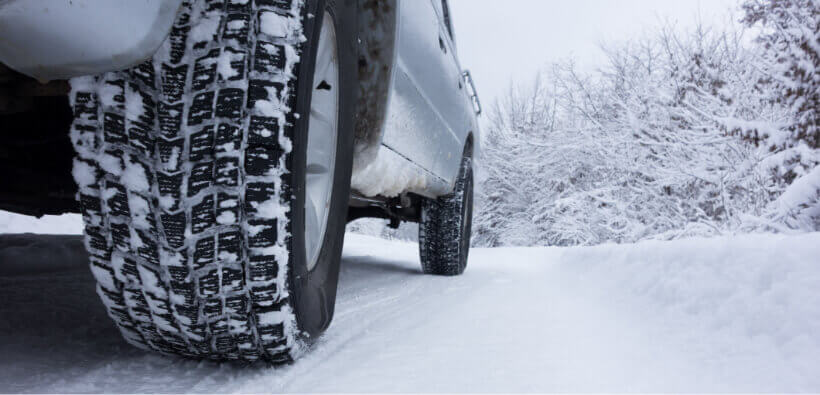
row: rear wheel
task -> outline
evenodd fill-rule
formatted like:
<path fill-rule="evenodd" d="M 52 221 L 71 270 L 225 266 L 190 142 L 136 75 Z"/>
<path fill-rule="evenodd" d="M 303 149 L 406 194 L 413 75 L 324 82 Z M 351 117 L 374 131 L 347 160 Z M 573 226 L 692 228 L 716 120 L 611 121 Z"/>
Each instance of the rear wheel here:
<path fill-rule="evenodd" d="M 86 225 L 86 244 L 101 298 L 127 341 L 140 347 L 184 356 L 288 362 L 299 356 L 305 345 L 325 330 L 332 319 L 346 216 L 352 158 L 352 123 L 356 89 L 355 30 L 336 21 L 353 16 L 356 10 L 333 2 L 292 0 L 192 0 L 184 3 L 171 34 L 153 59 L 127 71 L 71 80 L 75 118 L 71 137 L 78 155 L 73 169 Z"/>
<path fill-rule="evenodd" d="M 419 242 L 421 262 L 424 273 L 429 274 L 452 276 L 462 274 L 466 267 L 470 244 L 473 198 L 473 181 L 472 158 L 464 155 L 453 193 L 434 199 L 422 199 L 421 220 L 419 226 Z"/>

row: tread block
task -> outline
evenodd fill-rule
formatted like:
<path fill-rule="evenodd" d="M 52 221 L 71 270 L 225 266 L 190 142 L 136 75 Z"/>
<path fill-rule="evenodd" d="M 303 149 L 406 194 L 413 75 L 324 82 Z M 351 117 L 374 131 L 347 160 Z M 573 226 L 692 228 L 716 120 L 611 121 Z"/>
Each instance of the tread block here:
<path fill-rule="evenodd" d="M 250 13 L 251 11 L 250 6 L 252 2 L 247 0 L 228 0 L 227 3 L 226 10 L 229 12 L 235 12 Z"/>
<path fill-rule="evenodd" d="M 277 287 L 274 285 L 264 287 L 252 287 L 250 291 L 251 302 L 254 309 L 267 308 L 274 305 L 277 298 Z"/>
<path fill-rule="evenodd" d="M 90 264 L 92 269 L 92 273 L 98 284 L 101 296 L 107 296 L 104 294 L 110 294 L 109 298 L 119 299 L 117 292 L 122 285 L 115 279 L 113 270 L 108 266 L 97 260 L 91 259 Z M 106 305 L 117 305 L 116 301 L 107 301 Z"/>
<path fill-rule="evenodd" d="M 224 88 L 219 91 L 216 108 L 216 116 L 235 120 L 239 120 L 242 115 L 243 101 L 246 93 L 241 89 L 237 88 Z"/>
<path fill-rule="evenodd" d="M 227 336 L 216 337 L 214 344 L 215 348 L 218 353 L 227 354 L 236 353 L 237 351 L 236 345 L 234 341 L 231 337 Z"/>
<path fill-rule="evenodd" d="M 229 296 L 225 298 L 225 309 L 228 314 L 237 315 L 244 315 L 248 310 L 248 306 L 247 301 L 245 295 L 236 295 L 234 296 Z"/>
<path fill-rule="evenodd" d="M 73 110 L 74 118 L 91 121 L 95 121 L 98 119 L 97 114 L 97 103 L 96 96 L 89 92 L 76 92 Z"/>
<path fill-rule="evenodd" d="M 238 13 L 235 12 L 228 14 L 223 35 L 223 39 L 234 40 L 240 45 L 246 45 L 248 41 L 248 37 L 250 21 L 250 14 L 246 12 Z M 228 8 L 230 9 L 236 7 L 237 5 L 233 3 L 229 3 Z"/>
<path fill-rule="evenodd" d="M 280 96 L 284 86 L 282 83 L 264 80 L 254 79 L 249 82 L 247 108 L 255 108 L 256 102 L 262 100 L 276 103 L 280 102 Z"/>
<path fill-rule="evenodd" d="M 211 14 L 217 14 L 217 15 L 221 14 L 225 7 L 225 0 L 204 0 L 206 13 Z"/>
<path fill-rule="evenodd" d="M 99 90 L 105 98 L 101 100 L 102 106 L 112 109 L 120 110 L 124 109 L 125 99 L 124 89 L 125 85 L 125 80 L 121 79 L 105 79 L 101 82 L 101 86 Z"/>
<path fill-rule="evenodd" d="M 166 266 L 167 271 L 168 270 L 170 281 L 172 285 L 178 285 L 180 290 L 184 290 L 186 288 L 186 284 L 191 284 L 189 280 L 190 270 L 185 266 Z"/>
<path fill-rule="evenodd" d="M 240 218 L 239 204 L 239 200 L 237 196 L 232 195 L 225 193 L 218 193 L 217 198 L 216 218 L 218 223 L 225 225 L 237 224 Z"/>
<path fill-rule="evenodd" d="M 152 235 L 157 235 L 156 222 L 153 215 L 151 213 L 151 205 L 148 199 L 144 197 L 132 192 L 129 199 L 129 203 L 131 215 L 131 226 L 145 230 Z"/>
<path fill-rule="evenodd" d="M 123 282 L 127 284 L 139 284 L 140 280 L 138 271 L 136 261 L 130 257 L 117 254 L 112 261 L 112 265 L 115 271 L 115 275 Z"/>
<path fill-rule="evenodd" d="M 180 212 L 176 214 L 162 214 L 160 218 L 163 226 L 165 238 L 166 238 L 170 247 L 177 249 L 184 246 L 185 240 L 186 216 L 184 212 Z"/>
<path fill-rule="evenodd" d="M 251 248 L 264 248 L 273 246 L 276 242 L 277 238 L 277 221 L 274 219 L 252 219 L 248 221 L 248 246 Z"/>
<path fill-rule="evenodd" d="M 80 193 L 79 198 L 80 205 L 84 215 L 100 215 L 101 211 L 101 202 L 99 197 L 82 193 Z"/>
<path fill-rule="evenodd" d="M 242 260 L 241 244 L 240 244 L 242 233 L 238 230 L 231 230 L 233 231 L 221 232 L 218 236 L 218 241 L 217 256 L 219 261 L 224 262 L 236 262 Z"/>
<path fill-rule="evenodd" d="M 212 236 L 200 239 L 196 242 L 193 257 L 193 265 L 194 269 L 199 269 L 214 262 L 215 256 L 215 248 L 216 246 L 215 237 Z"/>
<path fill-rule="evenodd" d="M 123 296 L 134 320 L 141 322 L 150 323 L 151 319 L 150 311 L 146 300 L 140 288 L 125 288 L 123 291 Z"/>
<path fill-rule="evenodd" d="M 190 145 L 189 162 L 198 162 L 210 157 L 214 157 L 214 131 L 215 127 L 213 125 L 209 125 L 202 128 L 199 132 L 195 133 L 190 136 Z"/>
<path fill-rule="evenodd" d="M 245 77 L 246 65 L 246 55 L 244 51 L 229 47 L 225 47 L 221 56 L 227 57 L 230 68 L 231 71 L 227 75 L 219 74 L 219 79 L 222 81 L 243 81 Z M 243 98 L 245 94 L 244 89 L 241 89 Z M 247 30 L 246 26 L 245 30 Z"/>
<path fill-rule="evenodd" d="M 222 303 L 221 299 L 215 298 L 209 298 L 205 301 L 204 308 L 204 314 L 209 318 L 215 318 L 221 316 L 223 313 Z"/>
<path fill-rule="evenodd" d="M 131 122 L 128 131 L 129 145 L 138 151 L 143 155 L 147 157 L 151 156 L 153 152 L 155 140 L 150 131 L 151 129 L 149 126 L 140 122 Z"/>
<path fill-rule="evenodd" d="M 194 304 L 196 300 L 195 296 L 191 297 L 192 302 L 188 303 L 188 296 L 185 297 L 186 303 L 185 305 L 175 305 L 175 309 L 176 313 L 175 318 L 179 321 L 181 325 L 189 327 L 193 324 L 196 323 L 199 318 L 199 310 Z"/>
<path fill-rule="evenodd" d="M 278 364 L 291 364 L 295 361 L 286 348 L 285 349 L 286 344 L 283 342 L 272 348 L 266 348 L 266 352 L 268 353 L 268 359 L 271 363 Z"/>
<path fill-rule="evenodd" d="M 249 127 L 248 140 L 248 145 L 252 147 L 259 146 L 263 146 L 271 148 L 278 148 L 278 138 L 279 124 L 277 119 L 272 117 L 251 116 Z"/>
<path fill-rule="evenodd" d="M 277 277 L 278 273 L 278 264 L 275 257 L 271 255 L 253 255 L 249 258 L 248 265 L 248 279 L 252 282 L 261 282 L 268 281 Z"/>
<path fill-rule="evenodd" d="M 176 102 L 181 100 L 185 89 L 188 65 L 186 64 L 175 66 L 166 63 L 162 63 L 162 87 L 166 98 L 171 102 Z"/>
<path fill-rule="evenodd" d="M 235 153 L 241 148 L 242 140 L 242 134 L 239 126 L 223 123 L 219 125 L 216 136 L 215 145 L 215 151 L 218 153 Z"/>
<path fill-rule="evenodd" d="M 160 134 L 167 139 L 173 139 L 177 137 L 182 123 L 182 116 L 184 108 L 184 103 L 171 104 L 163 102 L 159 102 L 158 112 L 159 114 L 159 120 Z"/>
<path fill-rule="evenodd" d="M 78 121 L 72 124 L 70 129 L 71 133 L 71 139 L 79 156 L 87 158 L 88 153 L 93 153 L 98 151 L 101 144 L 100 138 L 97 135 L 97 126 L 83 124 Z"/>
<path fill-rule="evenodd" d="M 278 10 L 285 11 L 290 11 L 290 0 L 254 0 L 258 7 L 273 7 Z"/>
<path fill-rule="evenodd" d="M 194 72 L 192 82 L 192 89 L 196 91 L 204 90 L 216 81 L 217 63 L 220 52 L 218 48 L 214 48 L 205 55 L 196 60 L 194 66 Z"/>
<path fill-rule="evenodd" d="M 227 323 L 223 318 L 218 320 L 210 323 L 209 326 L 211 330 L 214 339 L 219 337 L 228 336 L 228 327 Z"/>
<path fill-rule="evenodd" d="M 260 40 L 257 43 L 254 55 L 254 61 L 253 70 L 260 73 L 271 74 L 281 74 L 284 69 L 286 64 L 285 51 L 284 46 Z"/>
<path fill-rule="evenodd" d="M 198 279 L 199 285 L 199 292 L 202 297 L 212 296 L 218 294 L 219 290 L 219 274 L 217 268 L 209 271 L 204 274 Z"/>
<path fill-rule="evenodd" d="M 121 251 L 130 251 L 131 246 L 130 243 L 130 230 L 128 224 L 122 223 L 110 223 L 111 231 L 112 241 L 115 248 Z"/>
<path fill-rule="evenodd" d="M 123 144 L 128 141 L 125 130 L 125 119 L 123 116 L 114 113 L 106 112 L 103 117 L 104 117 L 103 126 L 105 142 L 115 144 Z"/>
<path fill-rule="evenodd" d="M 151 59 L 140 64 L 136 67 L 131 69 L 130 73 L 133 78 L 139 80 L 144 84 L 149 87 L 154 87 L 155 83 L 155 71 Z"/>
<path fill-rule="evenodd" d="M 170 51 L 169 55 L 171 63 L 178 63 L 184 58 L 186 46 L 187 37 L 191 27 L 186 25 L 187 26 L 174 26 L 169 37 L 170 45 Z M 186 19 L 190 19 L 190 14 L 186 12 Z"/>
<path fill-rule="evenodd" d="M 140 240 L 139 242 L 142 246 L 137 249 L 137 255 L 142 258 L 147 262 L 154 265 L 159 265 L 160 262 L 157 244 L 154 239 L 148 236 L 144 231 L 140 230 L 136 230 L 135 233 Z"/>
<path fill-rule="evenodd" d="M 167 211 L 173 211 L 178 209 L 179 205 L 184 177 L 184 173 L 168 174 L 161 172 L 157 172 L 156 175 L 158 188 L 160 195 L 160 206 Z"/>
<path fill-rule="evenodd" d="M 243 290 L 245 286 L 244 278 L 242 270 L 226 267 L 222 267 L 221 286 L 221 291 L 223 294 L 230 293 L 239 292 Z"/>
<path fill-rule="evenodd" d="M 106 199 L 106 203 L 109 209 L 110 214 L 114 216 L 121 216 L 130 217 L 127 192 L 125 187 L 119 183 L 108 181 L 106 184 L 106 188 L 103 194 L 110 197 Z"/>
<path fill-rule="evenodd" d="M 179 170 L 183 161 L 183 156 L 185 140 L 183 137 L 175 140 L 158 139 L 158 148 L 161 164 L 164 170 L 170 172 L 174 172 Z"/>
<path fill-rule="evenodd" d="M 86 244 L 89 250 L 89 252 L 94 257 L 105 260 L 110 256 L 110 250 L 106 239 L 102 233 L 102 229 L 86 226 L 85 235 Z"/>
<path fill-rule="evenodd" d="M 193 126 L 201 124 L 205 121 L 213 118 L 213 111 L 215 95 L 214 91 L 208 91 L 206 92 L 200 93 L 195 96 L 191 105 L 189 114 L 188 125 Z"/>
<path fill-rule="evenodd" d="M 192 168 L 188 183 L 188 196 L 192 197 L 196 195 L 200 192 L 212 186 L 213 172 L 214 164 L 211 162 L 205 162 L 196 165 Z"/>
<path fill-rule="evenodd" d="M 192 232 L 195 234 L 200 233 L 210 228 L 215 225 L 215 206 L 214 204 L 215 200 L 213 195 L 206 195 L 199 204 L 194 205 L 191 212 Z"/>
<path fill-rule="evenodd" d="M 192 348 L 201 356 L 205 356 L 210 354 L 211 350 L 209 342 L 205 341 L 190 341 Z M 202 334 L 201 338 L 205 338 L 205 330 L 202 330 L 203 336 Z"/>
<path fill-rule="evenodd" d="M 125 306 L 125 301 L 120 292 L 116 291 L 111 291 L 101 286 L 97 289 L 99 295 L 103 298 L 105 306 Z"/>
<path fill-rule="evenodd" d="M 258 215 L 258 206 L 274 198 L 275 196 L 275 186 L 269 183 L 255 182 L 250 182 L 246 184 L 245 203 L 245 211 L 247 216 L 252 217 Z"/>
<path fill-rule="evenodd" d="M 216 160 L 215 177 L 215 184 L 220 186 L 231 187 L 235 187 L 239 186 L 239 179 L 240 175 L 239 170 L 239 159 L 235 157 L 221 157 Z"/>
<path fill-rule="evenodd" d="M 284 338 L 284 323 L 277 323 L 270 325 L 264 326 L 260 325 L 257 329 L 260 337 L 268 341 L 275 341 L 280 340 Z M 255 312 L 255 317 L 257 322 L 262 322 L 262 315 L 267 312 Z"/>
<path fill-rule="evenodd" d="M 213 12 L 207 13 L 207 11 L 216 11 L 223 5 L 215 5 L 212 0 L 209 8 L 206 8 L 206 13 L 211 15 L 202 15 L 207 18 L 212 19 L 219 18 L 220 20 L 209 31 L 205 31 L 202 24 L 199 25 L 200 29 L 195 35 L 189 37 L 192 44 L 192 48 L 196 50 L 201 50 L 207 48 L 209 43 L 216 41 L 218 37 L 217 37 L 220 30 L 219 26 L 222 24 L 221 18 L 218 12 Z M 205 0 L 203 1 L 207 2 L 210 0 Z"/>
<path fill-rule="evenodd" d="M 264 176 L 273 174 L 274 170 L 278 167 L 280 156 L 282 152 L 280 149 L 276 149 L 263 147 L 257 147 L 255 148 L 250 148 L 246 151 L 245 160 L 245 173 L 251 176 Z"/>
<path fill-rule="evenodd" d="M 156 116 L 155 111 L 156 104 L 151 95 L 141 91 L 137 85 L 133 84 L 129 84 L 126 93 L 126 108 L 129 108 L 125 112 L 127 121 L 132 122 L 139 122 L 150 125 L 152 124 Z"/>

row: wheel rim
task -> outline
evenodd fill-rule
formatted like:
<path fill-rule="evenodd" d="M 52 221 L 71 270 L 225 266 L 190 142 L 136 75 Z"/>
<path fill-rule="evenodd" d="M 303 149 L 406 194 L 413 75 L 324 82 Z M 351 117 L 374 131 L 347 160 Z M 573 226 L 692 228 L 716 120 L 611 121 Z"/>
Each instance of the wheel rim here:
<path fill-rule="evenodd" d="M 316 265 L 323 242 L 327 226 L 332 195 L 335 167 L 336 149 L 338 137 L 338 111 L 339 97 L 338 93 L 339 71 L 336 33 L 332 18 L 329 14 L 325 13 L 318 43 L 309 121 L 306 163 L 305 214 L 305 248 L 308 271 L 312 270 Z"/>

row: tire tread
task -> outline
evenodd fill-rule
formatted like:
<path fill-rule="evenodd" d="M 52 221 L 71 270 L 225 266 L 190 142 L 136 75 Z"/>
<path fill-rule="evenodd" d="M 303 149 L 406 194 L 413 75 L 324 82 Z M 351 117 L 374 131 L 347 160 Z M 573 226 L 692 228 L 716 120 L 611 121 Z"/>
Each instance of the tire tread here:
<path fill-rule="evenodd" d="M 138 347 L 197 358 L 256 360 L 278 363 L 291 362 L 300 352 L 301 342 L 287 293 L 289 220 L 286 213 L 290 203 L 289 144 L 294 119 L 285 110 L 294 106 L 295 70 L 302 28 L 295 28 L 285 37 L 268 37 L 259 29 L 260 13 L 273 12 L 292 19 L 301 18 L 301 0 L 185 0 L 169 37 L 153 58 L 129 70 L 72 80 L 72 100 L 75 116 L 71 137 L 77 152 L 75 175 L 80 182 L 83 169 L 92 169 L 94 183 L 80 183 L 79 199 L 85 223 L 86 242 L 99 295 L 126 340 Z M 260 101 L 280 105 L 281 110 L 273 116 L 259 108 Z M 142 185 L 134 174 L 144 173 L 149 185 Z M 225 61 L 235 72 L 225 74 Z"/>

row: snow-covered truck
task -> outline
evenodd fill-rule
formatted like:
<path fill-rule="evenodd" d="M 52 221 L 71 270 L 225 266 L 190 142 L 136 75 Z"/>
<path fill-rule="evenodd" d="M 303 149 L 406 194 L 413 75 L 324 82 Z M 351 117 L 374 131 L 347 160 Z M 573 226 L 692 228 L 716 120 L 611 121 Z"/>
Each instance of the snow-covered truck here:
<path fill-rule="evenodd" d="M 456 275 L 464 271 L 469 247 L 473 183 L 473 158 L 478 151 L 480 106 L 470 76 L 460 68 L 447 0 L 0 0 L 0 209 L 34 215 L 81 212 L 85 223 L 85 241 L 100 297 L 125 339 L 138 347 L 198 358 L 291 361 L 328 327 L 333 314 L 345 224 L 363 216 L 418 222 L 422 270 L 429 274 Z"/>

